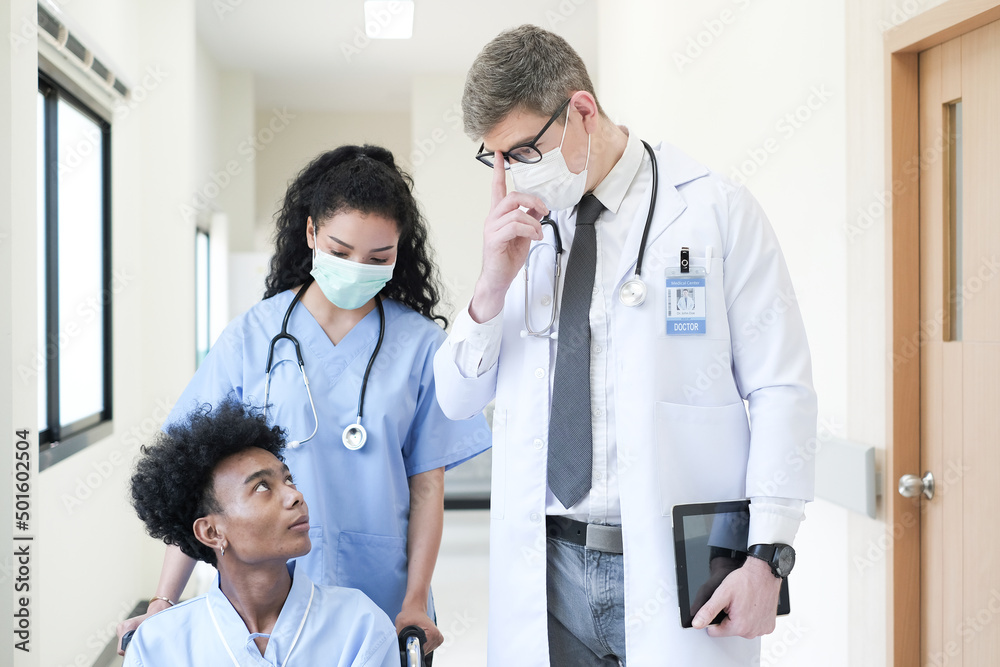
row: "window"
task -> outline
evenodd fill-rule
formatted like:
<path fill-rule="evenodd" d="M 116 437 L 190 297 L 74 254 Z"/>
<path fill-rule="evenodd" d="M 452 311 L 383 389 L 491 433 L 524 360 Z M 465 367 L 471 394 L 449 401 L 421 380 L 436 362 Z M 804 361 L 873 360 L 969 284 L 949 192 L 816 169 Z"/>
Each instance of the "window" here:
<path fill-rule="evenodd" d="M 196 230 L 195 251 L 195 333 L 196 369 L 208 353 L 211 346 L 210 311 L 210 237 L 208 232 L 200 228 Z"/>
<path fill-rule="evenodd" d="M 111 316 L 110 225 L 110 124 L 51 79 L 40 73 L 38 91 L 38 169 L 39 401 L 39 425 L 42 466 L 51 465 L 111 432 Z"/>

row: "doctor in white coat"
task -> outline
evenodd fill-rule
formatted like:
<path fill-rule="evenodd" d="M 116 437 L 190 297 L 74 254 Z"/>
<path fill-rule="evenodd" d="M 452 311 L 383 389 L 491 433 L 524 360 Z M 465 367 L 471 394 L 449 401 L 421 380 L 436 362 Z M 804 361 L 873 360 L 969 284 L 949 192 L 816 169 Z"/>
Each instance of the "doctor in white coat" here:
<path fill-rule="evenodd" d="M 747 192 L 665 143 L 647 151 L 638 137 L 611 122 L 599 106 L 583 62 L 562 38 L 531 25 L 503 32 L 483 49 L 468 74 L 463 101 L 465 132 L 484 141 L 478 159 L 494 166 L 492 207 L 484 226 L 483 268 L 473 298 L 434 360 L 439 403 L 449 418 L 468 418 L 494 399 L 489 640 L 489 665 L 751 665 L 759 662 L 759 636 L 773 631 L 782 567 L 755 557 L 727 577 L 687 630 L 680 627 L 670 513 L 674 504 L 751 497 L 750 547 L 757 553 L 787 553 L 814 489 L 809 441 L 815 437 L 816 403 L 803 324 L 777 239 L 757 201 Z M 591 242 L 593 285 L 584 308 L 590 327 L 561 331 L 578 295 L 573 259 L 580 201 L 586 192 L 600 202 Z M 667 282 L 693 276 L 704 319 L 693 334 L 668 319 Z M 557 441 L 578 422 L 590 422 L 587 450 L 552 460 Z M 647 294 L 639 306 L 620 291 L 635 276 L 638 253 L 645 246 L 641 275 Z M 559 386 L 573 356 L 584 361 L 583 391 Z M 579 461 L 586 463 L 583 495 L 561 491 L 563 472 L 580 478 Z M 540 221 L 547 212 L 553 217 L 566 252 L 554 262 L 554 232 Z M 656 194 L 645 245 L 642 241 L 656 171 Z M 680 276 L 680 248 L 690 249 L 690 272 Z M 729 615 L 721 625 L 705 626 L 722 609 Z M 504 167 L 510 167 L 515 191 L 507 192 Z M 571 413 L 582 402 L 584 419 Z M 569 391 L 569 409 L 558 403 Z M 557 307 L 553 325 L 541 330 Z"/>

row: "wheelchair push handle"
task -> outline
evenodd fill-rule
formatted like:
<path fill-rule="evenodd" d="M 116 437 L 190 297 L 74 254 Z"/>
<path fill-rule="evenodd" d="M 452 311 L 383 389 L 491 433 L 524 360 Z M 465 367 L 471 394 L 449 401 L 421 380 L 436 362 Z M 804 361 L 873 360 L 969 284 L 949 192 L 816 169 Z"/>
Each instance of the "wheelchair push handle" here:
<path fill-rule="evenodd" d="M 430 667 L 431 663 L 431 655 L 424 656 L 423 651 L 424 646 L 427 640 L 424 630 L 418 626 L 410 626 L 404 628 L 400 633 L 398 638 L 401 662 L 401 667 Z"/>

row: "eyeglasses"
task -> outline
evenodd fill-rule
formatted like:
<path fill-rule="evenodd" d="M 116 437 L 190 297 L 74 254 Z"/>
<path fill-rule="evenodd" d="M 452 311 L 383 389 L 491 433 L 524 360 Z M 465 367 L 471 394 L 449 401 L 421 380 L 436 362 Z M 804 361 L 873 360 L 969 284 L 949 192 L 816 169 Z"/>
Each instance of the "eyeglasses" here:
<path fill-rule="evenodd" d="M 571 98 L 568 98 L 557 110 L 534 138 L 530 141 L 513 147 L 508 151 L 502 153 L 505 163 L 505 169 L 509 169 L 511 161 L 515 161 L 528 164 L 538 163 L 542 158 L 542 152 L 535 146 L 547 130 L 566 108 Z M 492 169 L 494 165 L 495 152 L 485 151 L 485 145 L 483 142 L 475 158 Z"/>

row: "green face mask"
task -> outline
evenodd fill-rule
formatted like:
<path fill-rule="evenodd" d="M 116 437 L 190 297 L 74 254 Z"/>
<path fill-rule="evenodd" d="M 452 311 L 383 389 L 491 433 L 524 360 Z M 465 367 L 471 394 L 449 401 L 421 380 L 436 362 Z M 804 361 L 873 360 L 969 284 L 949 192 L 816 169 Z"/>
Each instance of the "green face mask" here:
<path fill-rule="evenodd" d="M 312 275 L 323 293 L 329 301 L 338 307 L 347 310 L 358 309 L 378 294 L 391 278 L 395 264 L 389 265 L 378 265 L 364 264 L 333 256 L 327 253 L 314 250 Z"/>

